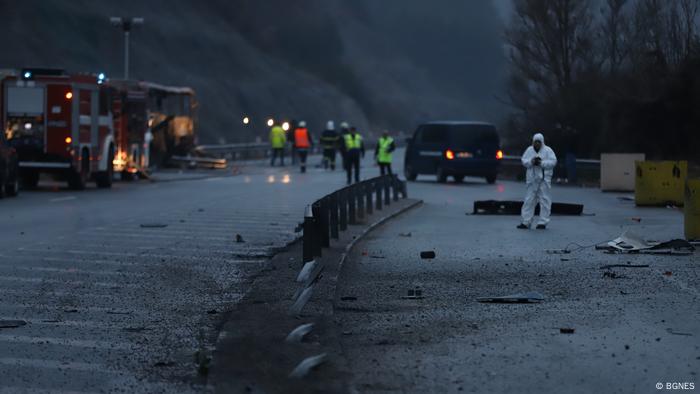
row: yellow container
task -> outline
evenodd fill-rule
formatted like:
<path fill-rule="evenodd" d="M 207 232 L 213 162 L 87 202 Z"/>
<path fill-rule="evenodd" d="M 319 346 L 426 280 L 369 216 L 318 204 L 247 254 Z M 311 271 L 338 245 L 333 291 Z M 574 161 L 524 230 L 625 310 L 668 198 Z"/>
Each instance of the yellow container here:
<path fill-rule="evenodd" d="M 688 170 L 688 165 L 687 161 L 635 161 L 635 203 L 640 206 L 649 205 L 671 205 L 682 206 L 684 203 L 684 193 Z"/>
<path fill-rule="evenodd" d="M 700 179 L 689 179 L 686 184 L 685 193 L 684 219 L 685 227 L 685 237 L 689 240 L 700 240 Z"/>

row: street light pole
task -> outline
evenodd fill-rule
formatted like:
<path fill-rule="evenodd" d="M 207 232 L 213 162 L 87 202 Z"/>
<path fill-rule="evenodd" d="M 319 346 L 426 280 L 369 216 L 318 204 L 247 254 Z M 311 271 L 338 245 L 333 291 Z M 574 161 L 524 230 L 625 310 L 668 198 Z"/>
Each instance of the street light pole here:
<path fill-rule="evenodd" d="M 129 79 L 129 69 L 130 35 L 131 28 L 135 26 L 143 25 L 145 19 L 141 17 L 128 18 L 116 17 L 110 17 L 110 22 L 114 27 L 121 28 L 124 34 L 124 79 L 127 80 Z"/>

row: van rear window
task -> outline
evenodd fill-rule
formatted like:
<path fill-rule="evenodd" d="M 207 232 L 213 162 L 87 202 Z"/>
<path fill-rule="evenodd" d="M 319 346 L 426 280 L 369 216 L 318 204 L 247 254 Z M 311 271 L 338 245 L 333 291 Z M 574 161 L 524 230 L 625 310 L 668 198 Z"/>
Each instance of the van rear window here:
<path fill-rule="evenodd" d="M 454 126 L 450 126 L 450 142 L 452 146 L 457 149 L 471 149 L 475 147 L 496 146 L 499 144 L 499 139 L 496 131 L 494 127 L 489 125 L 456 125 Z"/>

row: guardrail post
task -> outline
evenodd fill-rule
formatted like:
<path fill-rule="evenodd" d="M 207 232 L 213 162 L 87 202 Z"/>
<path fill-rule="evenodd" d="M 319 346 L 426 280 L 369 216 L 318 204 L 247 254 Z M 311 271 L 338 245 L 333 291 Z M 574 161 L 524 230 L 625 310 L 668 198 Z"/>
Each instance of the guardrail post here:
<path fill-rule="evenodd" d="M 342 189 L 338 192 L 339 196 L 339 215 L 340 213 L 339 224 L 340 230 L 343 231 L 347 229 L 347 219 L 348 221 L 347 212 L 347 197 L 345 189 Z"/>
<path fill-rule="evenodd" d="M 339 239 L 338 218 L 339 214 L 338 213 L 339 208 L 338 199 L 338 193 L 336 192 L 330 195 L 330 236 L 334 239 Z"/>
<path fill-rule="evenodd" d="M 372 181 L 368 181 L 364 184 L 364 188 L 363 191 L 365 195 L 366 199 L 366 211 L 369 216 L 373 213 L 373 206 L 372 191 L 373 185 Z"/>
<path fill-rule="evenodd" d="M 383 177 L 384 191 L 384 202 L 387 206 L 391 204 L 390 186 L 391 176 L 387 175 Z"/>
<path fill-rule="evenodd" d="M 329 228 L 329 197 L 324 197 L 320 202 L 320 220 L 321 242 L 321 247 L 330 247 Z"/>
<path fill-rule="evenodd" d="M 381 178 L 374 183 L 376 196 L 375 199 L 376 205 L 376 209 L 378 210 L 382 210 L 382 185 Z"/>
<path fill-rule="evenodd" d="M 322 253 L 321 238 L 321 221 L 320 219 L 321 215 L 321 211 L 320 204 L 317 202 L 312 205 L 312 212 L 314 220 L 313 233 L 314 234 L 312 238 L 313 242 L 312 245 L 313 255 L 317 257 L 321 257 Z"/>
<path fill-rule="evenodd" d="M 365 185 L 364 183 L 360 183 L 356 185 L 356 190 L 355 194 L 357 202 L 357 219 L 364 219 L 365 215 L 365 198 L 363 193 Z"/>
<path fill-rule="evenodd" d="M 348 202 L 348 223 L 352 225 L 357 224 L 356 205 L 356 186 L 352 185 L 347 188 L 348 196 L 347 200 Z"/>
<path fill-rule="evenodd" d="M 307 206 L 305 210 L 305 215 L 303 225 L 303 251 L 302 262 L 305 263 L 313 260 L 313 247 L 314 223 L 313 212 L 310 206 Z"/>

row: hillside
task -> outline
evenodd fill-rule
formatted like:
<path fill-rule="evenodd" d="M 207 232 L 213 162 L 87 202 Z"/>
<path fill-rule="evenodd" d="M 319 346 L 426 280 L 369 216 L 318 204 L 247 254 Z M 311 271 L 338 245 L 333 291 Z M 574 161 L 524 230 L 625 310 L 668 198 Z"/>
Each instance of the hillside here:
<path fill-rule="evenodd" d="M 440 118 L 474 118 L 499 121 L 503 110 L 496 97 L 501 94 L 506 65 L 501 42 L 502 21 L 490 1 L 444 0 L 430 3 L 419 0 L 287 0 L 130 1 L 26 0 L 22 2 L 0 1 L 0 22 L 3 27 L 0 68 L 35 66 L 59 67 L 74 71 L 104 71 L 109 76 L 122 77 L 122 33 L 108 24 L 108 16 L 143 16 L 147 23 L 132 33 L 131 76 L 166 84 L 191 86 L 197 91 L 200 104 L 200 140 L 208 142 L 247 141 L 265 132 L 262 123 L 266 117 L 306 119 L 314 131 L 318 131 L 328 119 L 347 120 L 365 130 L 396 129 L 411 130 L 420 120 Z M 244 114 L 251 116 L 257 127 L 244 128 L 240 121 Z"/>

